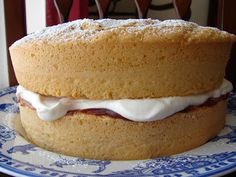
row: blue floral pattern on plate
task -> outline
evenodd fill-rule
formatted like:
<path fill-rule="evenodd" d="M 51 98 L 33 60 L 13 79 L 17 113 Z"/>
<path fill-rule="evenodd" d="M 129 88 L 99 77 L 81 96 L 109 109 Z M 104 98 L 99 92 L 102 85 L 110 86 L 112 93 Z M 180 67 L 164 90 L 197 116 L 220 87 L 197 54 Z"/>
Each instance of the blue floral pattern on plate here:
<path fill-rule="evenodd" d="M 136 176 L 163 176 L 168 177 L 173 176 L 177 177 L 184 176 L 205 176 L 220 175 L 236 169 L 236 93 L 229 93 L 228 104 L 228 113 L 225 128 L 219 135 L 204 145 L 193 150 L 180 154 L 172 156 L 145 160 L 129 161 L 115 161 L 93 160 L 66 156 L 47 151 L 35 146 L 22 137 L 20 130 L 17 130 L 14 125 L 15 120 L 19 119 L 19 110 L 15 95 L 16 87 L 11 87 L 0 91 L 0 171 L 13 175 L 30 176 L 56 176 L 60 177 L 69 176 Z"/>
<path fill-rule="evenodd" d="M 15 136 L 15 131 L 11 130 L 8 126 L 4 125 L 1 125 L 0 123 L 0 148 L 2 148 L 3 143 L 7 142 L 8 141 L 14 140 Z"/>

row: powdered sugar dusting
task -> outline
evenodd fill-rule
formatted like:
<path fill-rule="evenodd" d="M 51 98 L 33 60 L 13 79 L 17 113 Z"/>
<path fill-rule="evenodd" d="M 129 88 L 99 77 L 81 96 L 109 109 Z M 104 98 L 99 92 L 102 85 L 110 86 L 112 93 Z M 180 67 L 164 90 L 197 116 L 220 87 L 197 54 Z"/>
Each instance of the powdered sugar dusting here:
<path fill-rule="evenodd" d="M 176 34 L 176 36 L 181 35 L 190 36 L 193 38 L 195 38 L 190 35 L 196 34 L 196 38 L 200 38 L 205 34 L 201 34 L 201 30 L 204 30 L 211 34 L 217 35 L 222 39 L 226 38 L 230 38 L 235 40 L 235 36 L 233 36 L 226 32 L 223 32 L 215 28 L 207 27 L 202 27 L 192 22 L 188 22 L 181 20 L 168 20 L 162 21 L 150 19 L 129 19 L 125 20 L 105 19 L 98 20 L 86 19 L 78 20 L 67 23 L 61 24 L 55 26 L 49 27 L 31 34 L 14 43 L 11 48 L 29 43 L 31 44 L 38 43 L 36 44 L 44 43 L 51 44 L 55 44 L 67 42 L 89 42 L 93 39 L 95 39 L 102 35 L 114 33 L 114 35 L 121 35 L 124 40 L 126 35 L 127 37 L 134 36 L 138 33 L 140 37 L 150 35 L 150 39 L 153 38 L 160 39 L 164 39 L 170 35 L 172 36 Z"/>
<path fill-rule="evenodd" d="M 163 21 L 158 24 L 159 27 L 178 27 L 176 26 L 181 27 L 188 27 L 197 28 L 198 26 L 196 23 L 184 21 L 185 20 L 175 20 L 171 19 L 173 20 L 167 20 Z"/>

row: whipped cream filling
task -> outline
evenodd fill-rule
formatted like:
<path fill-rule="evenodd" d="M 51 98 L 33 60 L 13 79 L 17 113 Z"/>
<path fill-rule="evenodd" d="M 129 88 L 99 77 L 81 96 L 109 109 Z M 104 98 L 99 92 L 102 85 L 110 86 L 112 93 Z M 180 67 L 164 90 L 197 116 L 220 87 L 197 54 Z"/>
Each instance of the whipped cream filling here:
<path fill-rule="evenodd" d="M 21 86 L 18 86 L 16 94 L 19 100 L 20 98 L 31 104 L 36 110 L 38 117 L 43 120 L 48 121 L 52 121 L 60 118 L 66 115 L 68 111 L 76 110 L 95 109 L 105 109 L 110 110 L 118 114 L 127 119 L 134 121 L 151 121 L 160 120 L 165 118 L 177 112 L 181 111 L 190 106 L 196 106 L 202 104 L 210 98 L 216 98 L 226 94 L 233 90 L 232 84 L 228 81 L 224 79 L 220 87 L 212 91 L 203 94 L 190 96 L 183 96 L 165 97 L 153 99 L 154 98 L 146 99 L 130 99 L 108 100 L 100 100 L 78 99 L 51 97 L 46 97 L 28 90 Z"/>

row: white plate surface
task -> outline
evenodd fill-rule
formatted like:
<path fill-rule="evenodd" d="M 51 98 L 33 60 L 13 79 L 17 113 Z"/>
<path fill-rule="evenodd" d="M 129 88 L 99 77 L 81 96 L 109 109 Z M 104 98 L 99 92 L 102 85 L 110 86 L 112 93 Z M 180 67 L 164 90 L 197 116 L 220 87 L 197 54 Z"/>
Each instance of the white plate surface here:
<path fill-rule="evenodd" d="M 228 104 L 228 110 L 225 128 L 221 132 L 217 137 L 200 147 L 184 153 L 168 157 L 158 158 L 145 160 L 129 161 L 110 161 L 92 160 L 70 157 L 47 151 L 33 145 L 24 138 L 24 132 L 20 124 L 19 117 L 19 110 L 16 102 L 15 91 L 16 87 L 12 87 L 0 91 L 0 171 L 15 176 L 45 176 L 55 177 L 84 176 L 128 176 L 132 177 L 137 176 L 162 176 L 169 177 L 173 176 L 177 177 L 184 176 L 218 176 L 229 173 L 236 170 L 236 94 L 232 93 L 229 95 Z"/>

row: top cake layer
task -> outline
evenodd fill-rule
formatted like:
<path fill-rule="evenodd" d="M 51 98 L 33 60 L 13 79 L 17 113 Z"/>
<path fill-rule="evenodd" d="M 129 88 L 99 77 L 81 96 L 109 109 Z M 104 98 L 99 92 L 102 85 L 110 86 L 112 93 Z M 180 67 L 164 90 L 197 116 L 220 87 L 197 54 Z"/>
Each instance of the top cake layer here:
<path fill-rule="evenodd" d="M 38 31 L 14 43 L 11 47 L 12 48 L 19 46 L 35 45 L 41 42 L 46 43 L 53 45 L 72 42 L 79 43 L 89 43 L 101 40 L 107 40 L 111 38 L 116 38 L 117 40 L 130 42 L 134 41 L 151 42 L 182 42 L 186 43 L 191 42 L 214 41 L 214 42 L 221 41 L 228 41 L 235 40 L 235 36 L 224 31 L 220 31 L 219 29 L 210 27 L 203 27 L 191 22 L 187 22 L 182 20 L 166 20 L 164 21 L 148 19 L 129 19 L 125 20 L 105 19 L 99 20 L 85 19 L 57 25 L 52 27 L 45 28 L 44 30 Z"/>
<path fill-rule="evenodd" d="M 15 43 L 10 47 L 10 51 L 14 67 L 19 84 L 32 91 L 45 95 L 61 97 L 100 99 L 141 98 L 156 98 L 170 96 L 176 96 L 195 95 L 207 92 L 216 89 L 222 83 L 225 67 L 229 56 L 232 43 L 236 40 L 235 36 L 226 32 L 214 28 L 197 26 L 197 24 L 180 20 L 171 20 L 163 21 L 147 19 L 139 20 L 114 20 L 110 19 L 98 20 L 83 19 L 68 23 L 46 28 L 23 38 Z"/>

